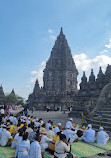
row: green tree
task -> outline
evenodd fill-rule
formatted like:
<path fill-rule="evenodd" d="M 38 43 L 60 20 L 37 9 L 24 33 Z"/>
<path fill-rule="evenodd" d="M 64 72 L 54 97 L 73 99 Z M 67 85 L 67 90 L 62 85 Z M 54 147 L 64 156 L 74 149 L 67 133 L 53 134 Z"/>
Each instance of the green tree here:
<path fill-rule="evenodd" d="M 12 93 L 8 94 L 10 95 L 5 96 L 4 101 L 5 104 L 8 105 L 14 105 L 12 104 L 19 105 L 23 105 L 24 107 L 25 103 L 25 102 L 23 98 L 16 95 Z"/>

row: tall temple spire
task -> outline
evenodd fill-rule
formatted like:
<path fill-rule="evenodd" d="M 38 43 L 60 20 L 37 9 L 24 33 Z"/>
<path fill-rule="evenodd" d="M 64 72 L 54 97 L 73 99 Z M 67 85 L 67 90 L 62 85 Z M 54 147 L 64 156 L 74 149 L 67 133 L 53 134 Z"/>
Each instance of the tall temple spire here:
<path fill-rule="evenodd" d="M 63 32 L 62 27 L 59 36 L 58 34 L 57 40 L 56 40 L 53 48 L 52 49 L 50 57 L 46 64 L 46 68 L 44 70 L 44 78 L 43 76 L 44 84 L 44 88 L 45 90 L 61 92 L 59 91 L 75 91 L 77 88 L 77 78 L 78 72 L 75 65 L 74 60 L 72 56 L 71 51 L 68 44 L 67 40 Z"/>
<path fill-rule="evenodd" d="M 63 28 L 61 26 L 60 34 L 63 34 Z"/>

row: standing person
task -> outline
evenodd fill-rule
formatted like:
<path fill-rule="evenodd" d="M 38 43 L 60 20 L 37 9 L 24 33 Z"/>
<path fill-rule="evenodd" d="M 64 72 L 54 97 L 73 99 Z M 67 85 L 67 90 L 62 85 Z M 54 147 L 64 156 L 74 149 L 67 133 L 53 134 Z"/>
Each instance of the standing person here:
<path fill-rule="evenodd" d="M 55 150 L 54 154 L 55 158 L 66 158 L 66 156 L 69 157 L 70 147 L 70 140 L 69 138 L 68 145 L 65 143 L 66 137 L 64 134 L 61 134 L 60 137 L 60 141 L 57 141 L 55 145 Z M 73 156 L 70 152 L 70 158 L 73 158 Z"/>
<path fill-rule="evenodd" d="M 109 135 L 104 131 L 102 130 L 104 130 L 103 127 L 100 127 L 99 130 L 100 130 L 97 134 L 97 143 L 102 145 L 106 145 L 108 140 L 109 140 Z"/>
<path fill-rule="evenodd" d="M 7 116 L 9 113 L 9 106 L 7 106 L 6 111 Z"/>
<path fill-rule="evenodd" d="M 57 106 L 55 106 L 55 111 L 57 111 Z"/>
<path fill-rule="evenodd" d="M 29 153 L 30 145 L 30 141 L 28 139 L 28 133 L 25 133 L 23 136 L 23 137 L 22 141 L 19 142 L 16 149 L 15 158 L 29 158 Z"/>
<path fill-rule="evenodd" d="M 34 108 L 33 106 L 32 108 L 32 113 L 33 113 L 35 109 Z"/>
<path fill-rule="evenodd" d="M 92 129 L 92 125 L 90 123 L 88 126 L 88 130 L 85 130 L 85 132 L 82 137 L 85 142 L 94 142 L 95 140 L 95 130 Z"/>
<path fill-rule="evenodd" d="M 42 158 L 41 153 L 41 148 L 39 144 L 39 143 L 41 140 L 41 138 L 39 134 L 37 134 L 35 138 L 35 141 L 31 143 L 30 149 L 29 158 Z"/>
<path fill-rule="evenodd" d="M 24 115 L 27 116 L 28 114 L 28 110 L 26 106 L 24 109 Z"/>
<path fill-rule="evenodd" d="M 59 111 L 61 111 L 61 106 L 59 106 Z"/>
<path fill-rule="evenodd" d="M 70 112 L 73 110 L 72 105 L 70 108 Z"/>

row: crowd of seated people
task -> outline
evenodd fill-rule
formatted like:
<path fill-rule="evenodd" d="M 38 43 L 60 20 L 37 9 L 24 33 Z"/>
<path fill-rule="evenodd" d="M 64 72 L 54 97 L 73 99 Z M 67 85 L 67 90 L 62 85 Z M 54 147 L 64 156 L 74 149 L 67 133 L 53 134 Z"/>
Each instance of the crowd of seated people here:
<path fill-rule="evenodd" d="M 64 158 L 68 157 L 73 158 L 73 156 L 71 153 L 71 145 L 72 143 L 76 143 L 79 139 L 77 138 L 81 137 L 84 141 L 88 143 L 91 142 L 95 142 L 95 138 L 97 138 L 97 143 L 99 144 L 106 145 L 108 140 L 109 140 L 109 135 L 104 131 L 103 127 L 100 127 L 96 137 L 96 131 L 92 129 L 92 125 L 90 123 L 87 128 L 83 127 L 79 127 L 79 125 L 74 125 L 73 123 L 73 119 L 71 118 L 66 122 L 66 126 L 63 130 L 62 125 L 60 122 L 55 126 L 53 125 L 53 121 L 49 120 L 47 123 L 43 122 L 42 118 L 39 119 L 35 117 L 31 116 L 21 116 L 18 118 L 12 115 L 8 116 L 9 115 L 3 115 L 2 113 L 1 118 L 2 118 L 0 124 L 0 145 L 4 147 L 7 146 L 11 146 L 11 148 L 15 148 L 16 150 L 15 154 L 15 158 L 44 158 L 44 154 L 46 150 L 47 151 L 54 155 L 55 158 Z"/>

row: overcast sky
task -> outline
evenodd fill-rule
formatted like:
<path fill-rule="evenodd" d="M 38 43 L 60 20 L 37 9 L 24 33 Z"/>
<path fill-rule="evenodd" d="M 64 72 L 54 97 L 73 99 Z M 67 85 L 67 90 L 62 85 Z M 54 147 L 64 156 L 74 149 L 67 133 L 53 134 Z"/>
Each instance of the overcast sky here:
<path fill-rule="evenodd" d="M 17 94 L 27 99 L 28 95 L 32 92 L 34 84 L 36 78 L 38 78 L 41 86 L 42 86 L 42 72 L 45 66 L 46 61 L 49 57 L 56 38 L 60 32 L 60 28 L 62 25 L 64 34 L 65 34 L 72 52 L 77 68 L 79 72 L 78 79 L 79 83 L 82 76 L 82 71 L 86 71 L 87 76 L 89 76 L 92 67 L 96 76 L 101 65 L 104 72 L 107 64 L 111 64 L 111 0 L 15 0 L 1 0 L 0 3 L 0 82 L 3 86 L 5 93 L 9 93 L 14 87 L 16 94 Z"/>

